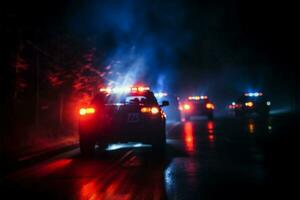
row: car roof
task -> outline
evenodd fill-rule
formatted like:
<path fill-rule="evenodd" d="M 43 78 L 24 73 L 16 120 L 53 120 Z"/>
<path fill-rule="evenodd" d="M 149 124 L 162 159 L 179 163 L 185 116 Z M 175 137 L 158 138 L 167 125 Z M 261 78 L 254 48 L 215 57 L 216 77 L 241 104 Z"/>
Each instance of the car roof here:
<path fill-rule="evenodd" d="M 114 93 L 107 93 L 99 92 L 99 93 L 95 95 L 92 102 L 94 103 L 105 102 L 110 101 L 114 96 L 117 97 L 119 95 L 120 98 L 116 98 L 118 99 L 122 99 L 123 97 L 134 96 L 143 96 L 150 100 L 152 102 L 157 104 L 157 100 L 152 91 L 146 91 L 142 92 L 137 92 L 121 93 L 122 94 Z"/>

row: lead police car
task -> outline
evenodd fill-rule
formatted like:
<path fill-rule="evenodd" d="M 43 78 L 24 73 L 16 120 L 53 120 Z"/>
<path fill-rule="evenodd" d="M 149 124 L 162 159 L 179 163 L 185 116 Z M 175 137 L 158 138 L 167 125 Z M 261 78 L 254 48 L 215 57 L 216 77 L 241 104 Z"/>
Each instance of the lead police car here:
<path fill-rule="evenodd" d="M 89 155 L 94 153 L 96 143 L 101 148 L 105 148 L 107 144 L 118 142 L 140 142 L 148 144 L 152 144 L 153 150 L 159 150 L 163 149 L 166 142 L 165 130 L 166 122 L 166 116 L 161 107 L 170 105 L 168 101 L 163 101 L 161 105 L 158 104 L 153 92 L 150 91 L 149 87 L 140 87 L 122 88 L 104 88 L 100 89 L 100 93 L 95 96 L 89 107 L 83 108 L 80 109 L 79 129 L 80 149 L 82 154 Z"/>

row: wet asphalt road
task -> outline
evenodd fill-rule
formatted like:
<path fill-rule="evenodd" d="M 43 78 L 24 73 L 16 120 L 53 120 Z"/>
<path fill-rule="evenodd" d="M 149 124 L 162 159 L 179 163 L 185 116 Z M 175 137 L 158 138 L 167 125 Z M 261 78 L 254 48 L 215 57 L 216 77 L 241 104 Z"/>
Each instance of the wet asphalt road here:
<path fill-rule="evenodd" d="M 285 199 L 299 199 L 299 142 L 297 118 L 293 117 L 273 117 L 267 120 L 223 118 L 210 121 L 203 119 L 195 119 L 190 122 L 173 123 L 168 130 L 168 142 L 166 153 L 156 154 L 151 151 L 151 147 L 147 146 L 112 145 L 105 153 L 97 152 L 93 158 L 87 159 L 81 157 L 78 149 L 66 152 L 39 163 L 9 173 L 1 183 L 1 199 L 21 199 L 25 198 L 52 199 L 176 199 L 269 199 L 277 197 Z"/>

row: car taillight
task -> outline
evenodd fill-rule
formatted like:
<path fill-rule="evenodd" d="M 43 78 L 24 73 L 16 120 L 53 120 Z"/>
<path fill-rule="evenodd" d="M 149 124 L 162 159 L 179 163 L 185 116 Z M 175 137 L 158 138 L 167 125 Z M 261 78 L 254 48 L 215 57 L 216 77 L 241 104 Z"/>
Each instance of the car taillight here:
<path fill-rule="evenodd" d="M 144 113 L 158 114 L 159 112 L 159 108 L 155 107 L 143 107 L 142 109 L 141 107 L 141 112 Z"/>
<path fill-rule="evenodd" d="M 154 114 L 155 114 L 159 113 L 159 109 L 156 107 L 152 107 L 151 109 L 151 113 Z"/>
<path fill-rule="evenodd" d="M 211 103 L 207 103 L 206 106 L 207 109 L 214 109 L 214 105 Z"/>
<path fill-rule="evenodd" d="M 90 107 L 88 108 L 82 108 L 79 110 L 79 114 L 83 116 L 84 115 L 90 114 L 94 114 L 96 110 L 95 109 L 95 108 Z"/>
<path fill-rule="evenodd" d="M 184 110 L 190 110 L 191 108 L 192 107 L 188 104 L 184 104 L 183 106 Z"/>
<path fill-rule="evenodd" d="M 141 112 L 144 113 L 150 112 L 151 110 L 151 108 L 147 107 L 143 107 L 142 109 L 141 107 Z"/>
<path fill-rule="evenodd" d="M 250 102 L 246 102 L 245 105 L 247 107 L 253 107 L 254 106 L 253 102 L 249 101 Z"/>

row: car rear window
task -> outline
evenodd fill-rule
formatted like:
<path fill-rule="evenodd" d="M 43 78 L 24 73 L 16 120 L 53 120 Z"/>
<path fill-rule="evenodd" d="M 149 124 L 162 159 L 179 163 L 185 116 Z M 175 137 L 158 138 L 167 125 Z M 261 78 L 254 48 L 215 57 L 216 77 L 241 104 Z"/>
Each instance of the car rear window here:
<path fill-rule="evenodd" d="M 123 95 L 111 94 L 113 95 L 108 95 L 106 98 L 106 104 L 116 104 L 133 105 L 141 105 L 139 104 L 145 105 L 150 104 L 154 104 L 156 103 L 155 98 L 152 98 L 148 96 L 144 95 L 129 94 Z"/>

